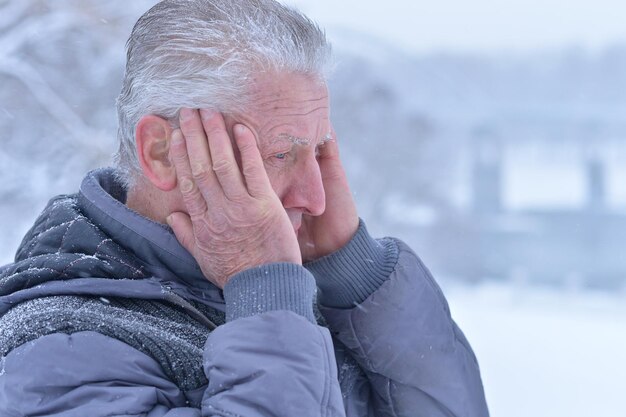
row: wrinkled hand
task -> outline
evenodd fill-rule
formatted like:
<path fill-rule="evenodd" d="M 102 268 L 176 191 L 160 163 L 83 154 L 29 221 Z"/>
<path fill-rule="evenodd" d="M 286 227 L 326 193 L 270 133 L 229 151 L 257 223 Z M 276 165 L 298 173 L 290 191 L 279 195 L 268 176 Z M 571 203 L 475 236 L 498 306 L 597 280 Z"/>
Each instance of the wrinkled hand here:
<path fill-rule="evenodd" d="M 323 214 L 319 216 L 304 216 L 302 226 L 299 231 L 298 238 L 303 261 L 311 261 L 327 255 L 340 249 L 347 244 L 357 231 L 359 222 L 356 207 L 348 183 L 346 175 L 340 160 L 338 146 L 335 133 L 333 130 L 331 140 L 320 146 L 318 160 L 326 198 L 326 208 Z"/>
<path fill-rule="evenodd" d="M 181 109 L 180 128 L 174 131 L 170 150 L 177 174 L 179 188 L 188 212 L 175 212 L 168 216 L 168 221 L 178 240 L 195 258 L 207 279 L 222 289 L 234 274 L 255 266 L 275 262 L 288 262 L 301 264 L 301 256 L 293 227 L 279 199 L 272 188 L 253 134 L 248 128 L 240 124 L 233 128 L 235 142 L 241 156 L 241 171 L 236 161 L 233 148 L 221 114 L 201 109 L 202 121 L 197 110 Z"/>

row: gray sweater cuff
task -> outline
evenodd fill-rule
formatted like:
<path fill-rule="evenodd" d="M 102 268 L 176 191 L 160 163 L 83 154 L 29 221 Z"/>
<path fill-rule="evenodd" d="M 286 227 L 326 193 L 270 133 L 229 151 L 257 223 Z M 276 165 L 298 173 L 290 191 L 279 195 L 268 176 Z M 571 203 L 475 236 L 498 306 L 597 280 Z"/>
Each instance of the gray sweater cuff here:
<path fill-rule="evenodd" d="M 270 311 L 281 310 L 287 310 L 292 311 L 305 317 L 312 323 L 316 323 L 313 312 L 313 301 L 316 289 L 315 282 L 310 273 L 300 265 L 289 263 L 273 263 L 252 268 L 233 275 L 224 288 L 224 297 L 226 305 L 226 322 L 241 318 L 247 317 Z"/>
<path fill-rule="evenodd" d="M 397 264 L 398 256 L 398 250 L 396 242 L 389 238 L 376 240 L 370 236 L 363 221 L 360 220 L 358 230 L 352 239 L 341 249 L 322 258 L 306 264 L 305 266 L 314 276 L 320 290 L 319 301 L 323 306 L 338 308 L 350 308 L 361 303 L 382 285 L 389 277 Z"/>

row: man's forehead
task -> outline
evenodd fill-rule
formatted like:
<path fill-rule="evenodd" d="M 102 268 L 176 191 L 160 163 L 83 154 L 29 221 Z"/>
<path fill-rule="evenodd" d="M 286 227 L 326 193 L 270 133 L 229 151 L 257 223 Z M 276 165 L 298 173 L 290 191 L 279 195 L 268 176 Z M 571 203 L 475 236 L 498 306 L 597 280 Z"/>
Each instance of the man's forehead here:
<path fill-rule="evenodd" d="M 303 74 L 286 74 L 271 76 L 266 74 L 260 79 L 254 80 L 250 100 L 251 109 L 266 116 L 274 113 L 286 115 L 290 113 L 305 114 L 315 110 L 315 108 L 322 109 L 328 108 L 328 90 L 325 82 L 316 77 Z"/>
<path fill-rule="evenodd" d="M 330 138 L 329 102 L 328 91 L 325 83 L 317 77 L 306 74 L 289 73 L 285 74 L 266 74 L 254 80 L 255 87 L 251 100 L 249 110 L 245 116 L 255 126 L 259 136 L 259 145 L 264 146 L 289 143 L 296 145 L 306 145 L 322 143 Z"/>

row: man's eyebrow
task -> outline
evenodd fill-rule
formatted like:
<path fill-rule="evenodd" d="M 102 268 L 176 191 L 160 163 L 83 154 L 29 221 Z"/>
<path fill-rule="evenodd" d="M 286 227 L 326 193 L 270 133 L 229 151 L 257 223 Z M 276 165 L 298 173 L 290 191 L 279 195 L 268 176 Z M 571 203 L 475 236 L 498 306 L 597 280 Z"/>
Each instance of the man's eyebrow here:
<path fill-rule="evenodd" d="M 299 137 L 285 133 L 281 133 L 275 137 L 276 138 L 269 143 L 274 143 L 282 140 L 286 140 L 296 145 L 308 145 L 313 142 L 311 139 Z M 332 140 L 332 134 L 329 132 L 321 138 L 317 143 L 317 145 L 321 145 L 331 140 Z"/>
<path fill-rule="evenodd" d="M 292 143 L 296 145 L 309 145 L 312 141 L 309 139 L 286 134 L 281 134 L 280 137 L 287 140 Z"/>

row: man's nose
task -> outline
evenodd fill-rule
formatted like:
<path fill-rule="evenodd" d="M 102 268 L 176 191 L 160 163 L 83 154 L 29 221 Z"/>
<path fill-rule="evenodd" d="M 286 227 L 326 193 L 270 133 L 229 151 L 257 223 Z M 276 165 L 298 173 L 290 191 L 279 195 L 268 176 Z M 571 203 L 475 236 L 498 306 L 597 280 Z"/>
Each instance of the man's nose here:
<path fill-rule="evenodd" d="M 306 160 L 297 172 L 294 173 L 289 191 L 283 202 L 284 208 L 296 208 L 303 209 L 305 213 L 314 216 L 320 216 L 325 210 L 325 194 L 319 165 L 316 158 L 311 158 Z"/>

